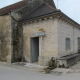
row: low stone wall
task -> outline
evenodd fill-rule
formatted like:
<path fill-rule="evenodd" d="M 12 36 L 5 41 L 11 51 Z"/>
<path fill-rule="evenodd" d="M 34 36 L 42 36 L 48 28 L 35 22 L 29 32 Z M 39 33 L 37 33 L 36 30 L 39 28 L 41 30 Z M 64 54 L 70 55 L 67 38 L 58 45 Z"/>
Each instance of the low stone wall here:
<path fill-rule="evenodd" d="M 77 63 L 80 59 L 80 54 L 76 53 L 77 54 L 73 54 L 61 57 L 57 59 L 57 67 L 69 67 Z"/>

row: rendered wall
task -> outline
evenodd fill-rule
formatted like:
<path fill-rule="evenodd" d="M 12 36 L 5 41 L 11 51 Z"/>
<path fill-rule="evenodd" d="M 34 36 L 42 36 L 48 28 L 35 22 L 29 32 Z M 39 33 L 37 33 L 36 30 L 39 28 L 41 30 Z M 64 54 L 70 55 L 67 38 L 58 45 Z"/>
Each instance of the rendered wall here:
<path fill-rule="evenodd" d="M 72 25 L 64 21 L 60 20 L 58 20 L 58 37 L 59 51 L 59 55 L 60 57 L 63 56 L 76 53 L 77 51 L 78 53 L 78 42 L 77 38 L 80 37 L 80 29 L 79 29 Z M 66 45 L 65 40 L 66 38 L 70 38 L 70 42 L 71 48 L 70 50 L 66 50 L 65 45 L 66 47 L 65 43 Z"/>

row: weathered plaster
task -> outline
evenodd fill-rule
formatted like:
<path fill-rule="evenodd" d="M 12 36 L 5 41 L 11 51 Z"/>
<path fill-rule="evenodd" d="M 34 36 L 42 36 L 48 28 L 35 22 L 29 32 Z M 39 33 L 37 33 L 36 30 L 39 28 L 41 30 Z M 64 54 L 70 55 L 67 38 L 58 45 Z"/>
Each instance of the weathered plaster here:
<path fill-rule="evenodd" d="M 11 62 L 11 52 L 12 54 L 11 49 L 11 17 L 8 15 L 4 15 L 6 16 L 0 16 L 0 39 L 1 43 L 0 48 L 1 51 L 0 56 L 0 60 L 2 61 Z"/>

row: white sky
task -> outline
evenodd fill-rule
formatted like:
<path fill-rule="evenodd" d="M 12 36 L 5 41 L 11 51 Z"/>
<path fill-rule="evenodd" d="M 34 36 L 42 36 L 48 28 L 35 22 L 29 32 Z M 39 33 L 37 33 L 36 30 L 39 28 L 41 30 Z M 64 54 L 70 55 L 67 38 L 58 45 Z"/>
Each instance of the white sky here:
<path fill-rule="evenodd" d="M 54 0 L 54 1 L 56 5 L 57 8 L 57 1 L 58 1 L 58 9 L 59 9 L 63 12 L 68 16 L 80 24 L 80 0 L 58 0 Z M 0 0 L 0 8 L 1 8 L 8 5 L 12 4 L 16 2 L 20 1 L 22 0 Z"/>
<path fill-rule="evenodd" d="M 68 16 L 80 24 L 80 0 L 58 0 L 54 0 L 54 1 L 56 5 L 57 8 L 57 1 L 58 1 L 58 9 L 59 9 L 63 12 Z"/>

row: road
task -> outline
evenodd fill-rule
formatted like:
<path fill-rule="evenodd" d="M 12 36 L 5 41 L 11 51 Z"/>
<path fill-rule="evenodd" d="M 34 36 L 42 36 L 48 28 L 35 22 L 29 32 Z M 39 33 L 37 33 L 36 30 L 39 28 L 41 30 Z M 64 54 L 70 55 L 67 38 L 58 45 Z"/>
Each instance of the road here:
<path fill-rule="evenodd" d="M 56 76 L 52 74 L 44 74 L 37 71 L 36 71 L 31 70 L 33 71 L 29 70 L 21 69 L 23 70 L 11 67 L 7 67 L 7 66 L 0 65 L 0 80 L 80 80 L 80 73 L 68 74 L 67 74 Z"/>

